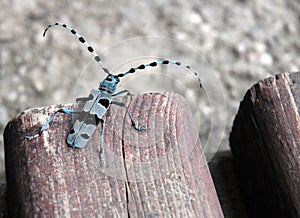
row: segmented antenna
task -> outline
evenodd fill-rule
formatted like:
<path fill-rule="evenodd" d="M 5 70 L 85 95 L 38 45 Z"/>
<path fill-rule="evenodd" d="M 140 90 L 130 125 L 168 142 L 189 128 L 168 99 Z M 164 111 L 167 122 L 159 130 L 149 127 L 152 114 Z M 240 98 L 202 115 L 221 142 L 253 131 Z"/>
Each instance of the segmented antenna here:
<path fill-rule="evenodd" d="M 202 85 L 201 80 L 199 76 L 195 70 L 189 66 L 184 64 L 180 62 L 168 60 L 164 60 L 162 61 L 158 61 L 147 64 L 142 64 L 137 67 L 134 67 L 128 70 L 127 72 L 123 73 L 117 75 L 117 77 L 122 77 L 127 75 L 130 74 L 134 73 L 138 70 L 142 70 L 146 68 L 147 67 L 155 67 L 159 65 L 166 65 L 171 64 L 181 66 L 189 70 L 192 74 L 198 81 L 200 84 L 200 88 L 202 88 Z"/>
<path fill-rule="evenodd" d="M 67 29 L 78 38 L 81 43 L 85 45 L 89 52 L 93 54 L 94 56 L 95 61 L 98 63 L 105 73 L 110 74 L 109 70 L 107 69 L 101 60 L 100 56 L 97 53 L 89 43 L 79 34 L 73 29 L 67 25 L 66 24 L 58 23 L 53 23 L 55 24 L 50 24 L 45 30 L 43 34 L 44 38 L 48 29 L 54 26 L 59 26 L 63 27 Z"/>

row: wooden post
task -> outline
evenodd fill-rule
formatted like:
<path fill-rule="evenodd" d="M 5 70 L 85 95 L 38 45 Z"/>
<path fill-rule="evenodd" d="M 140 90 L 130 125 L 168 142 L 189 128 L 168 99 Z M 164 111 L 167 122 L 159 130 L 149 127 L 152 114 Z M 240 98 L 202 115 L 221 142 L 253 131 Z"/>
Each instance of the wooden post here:
<path fill-rule="evenodd" d="M 238 114 L 235 119 L 230 138 L 230 143 L 235 161 L 236 168 L 240 179 L 240 183 L 249 211 L 251 217 L 300 217 L 300 128 L 300 72 L 296 73 L 286 73 L 277 75 L 260 81 L 249 90 L 241 103 Z"/>
<path fill-rule="evenodd" d="M 81 149 L 75 149 L 68 146 L 65 141 L 71 126 L 71 115 L 59 114 L 53 122 L 41 136 L 31 141 L 27 141 L 24 137 L 35 133 L 38 129 L 49 117 L 55 111 L 60 107 L 72 107 L 72 105 L 64 105 L 28 110 L 9 122 L 4 133 L 9 214 L 13 216 L 28 217 L 36 216 L 43 217 L 145 217 L 153 216 L 158 217 L 172 216 L 177 217 L 208 217 L 217 218 L 223 216 L 213 183 L 200 144 L 189 106 L 185 99 L 175 94 L 148 94 L 140 96 L 123 97 L 121 101 L 126 102 L 138 125 L 147 127 L 147 131 L 139 132 L 133 129 L 124 108 L 112 104 L 105 116 L 105 128 L 104 147 L 105 165 L 101 165 L 99 159 L 99 128 L 85 148 Z"/>

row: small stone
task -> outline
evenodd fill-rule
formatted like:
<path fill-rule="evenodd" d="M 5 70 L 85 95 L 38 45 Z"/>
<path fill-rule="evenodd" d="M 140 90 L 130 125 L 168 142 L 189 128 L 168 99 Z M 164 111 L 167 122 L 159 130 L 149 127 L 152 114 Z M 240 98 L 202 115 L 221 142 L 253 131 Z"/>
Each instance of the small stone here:
<path fill-rule="evenodd" d="M 14 90 L 10 91 L 8 94 L 7 92 L 7 97 L 6 98 L 11 102 L 15 102 L 18 98 L 18 93 Z"/>
<path fill-rule="evenodd" d="M 255 44 L 254 42 L 254 47 L 256 51 L 261 53 L 266 51 L 267 47 L 266 48 L 266 44 L 260 42 L 256 42 Z"/>
<path fill-rule="evenodd" d="M 35 89 L 39 92 L 43 92 L 45 89 L 45 87 L 43 81 L 39 80 L 35 80 L 33 81 Z"/>
<path fill-rule="evenodd" d="M 268 53 L 264 53 L 260 55 L 259 60 L 260 63 L 265 66 L 271 66 L 273 64 L 273 60 L 272 56 Z"/>
<path fill-rule="evenodd" d="M 198 24 L 202 22 L 202 20 L 201 16 L 197 13 L 194 12 L 190 14 L 189 18 L 191 23 Z"/>

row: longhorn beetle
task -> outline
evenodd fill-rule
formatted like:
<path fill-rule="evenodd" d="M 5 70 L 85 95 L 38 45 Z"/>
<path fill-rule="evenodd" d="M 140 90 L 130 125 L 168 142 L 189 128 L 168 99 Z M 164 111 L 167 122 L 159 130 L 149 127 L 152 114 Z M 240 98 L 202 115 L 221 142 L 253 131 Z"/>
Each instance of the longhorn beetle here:
<path fill-rule="evenodd" d="M 181 66 L 189 70 L 200 83 L 200 88 L 202 87 L 200 78 L 196 72 L 191 67 L 180 62 L 168 60 L 157 61 L 146 64 L 142 64 L 136 67 L 134 67 L 123 73 L 120 73 L 116 75 L 111 74 L 109 70 L 104 65 L 100 57 L 89 43 L 84 38 L 68 25 L 60 23 L 55 23 L 49 25 L 44 31 L 43 36 L 45 36 L 49 28 L 56 26 L 62 27 L 68 30 L 77 37 L 80 42 L 86 47 L 89 52 L 93 54 L 95 61 L 99 64 L 102 69 L 108 76 L 102 81 L 101 81 L 98 89 L 93 89 L 88 97 L 81 98 L 77 98 L 76 101 L 85 102 L 81 111 L 76 111 L 72 109 L 59 109 L 47 120 L 45 124 L 40 127 L 37 134 L 29 136 L 25 136 L 25 139 L 32 140 L 40 136 L 58 113 L 71 114 L 78 114 L 78 118 L 76 119 L 66 141 L 70 147 L 81 148 L 85 147 L 91 137 L 96 129 L 97 125 L 101 123 L 100 154 L 100 160 L 103 165 L 104 163 L 103 151 L 104 127 L 104 121 L 102 118 L 105 114 L 111 104 L 115 104 L 124 107 L 131 121 L 131 124 L 135 130 L 140 131 L 146 130 L 146 128 L 137 126 L 134 121 L 133 117 L 126 106 L 121 102 L 112 101 L 112 97 L 120 95 L 129 91 L 125 90 L 116 93 L 117 86 L 120 81 L 120 78 L 130 74 L 132 74 L 139 70 L 143 70 L 147 67 L 155 67 L 159 65 L 167 65 L 169 64 Z"/>

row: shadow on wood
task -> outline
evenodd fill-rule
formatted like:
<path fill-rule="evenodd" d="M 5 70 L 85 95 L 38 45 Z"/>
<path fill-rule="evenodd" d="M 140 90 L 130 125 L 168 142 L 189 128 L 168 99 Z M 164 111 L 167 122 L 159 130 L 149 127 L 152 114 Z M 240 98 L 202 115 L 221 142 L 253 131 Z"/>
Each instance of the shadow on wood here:
<path fill-rule="evenodd" d="M 260 81 L 249 90 L 241 103 L 238 114 L 235 119 L 230 138 L 230 143 L 238 172 L 242 189 L 251 217 L 300 217 L 300 143 L 300 119 L 299 115 L 300 109 L 300 73 L 285 73 Z"/>
<path fill-rule="evenodd" d="M 9 212 L 11 216 L 19 216 L 32 217 L 32 215 L 54 217 L 68 216 L 77 217 L 81 216 L 92 217 L 144 217 L 148 216 L 163 217 L 167 216 L 184 217 L 223 217 L 214 186 L 200 144 L 187 101 L 179 95 L 173 94 L 146 94 L 148 95 L 125 97 L 120 99 L 128 105 L 138 125 L 147 127 L 147 131 L 139 132 L 133 129 L 124 108 L 112 105 L 105 115 L 105 132 L 104 147 L 105 165 L 101 165 L 99 159 L 99 130 L 95 133 L 88 145 L 82 149 L 75 149 L 68 146 L 65 141 L 72 122 L 72 116 L 61 114 L 57 116 L 47 130 L 39 137 L 31 141 L 25 140 L 24 136 L 34 134 L 38 129 L 59 106 L 28 110 L 11 121 L 5 129 L 5 152 L 7 179 Z M 72 107 L 72 105 L 60 105 L 59 107 Z"/>
<path fill-rule="evenodd" d="M 209 163 L 209 167 L 215 186 L 218 196 L 223 212 L 224 216 L 227 218 L 247 218 L 248 216 L 244 202 L 239 188 L 238 182 L 234 168 L 233 159 L 232 154 L 230 150 L 223 151 L 221 150 L 216 153 L 213 158 Z"/>

